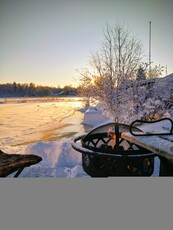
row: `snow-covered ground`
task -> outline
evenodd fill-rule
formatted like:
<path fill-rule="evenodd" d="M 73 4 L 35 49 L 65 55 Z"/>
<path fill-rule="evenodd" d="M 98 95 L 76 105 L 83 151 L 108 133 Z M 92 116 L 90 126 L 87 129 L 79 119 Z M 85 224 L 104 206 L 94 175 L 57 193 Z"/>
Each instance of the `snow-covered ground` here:
<path fill-rule="evenodd" d="M 72 97 L 70 98 L 57 98 L 53 100 L 47 99 L 13 99 L 0 99 L 0 126 L 1 130 L 0 135 L 0 149 L 5 152 L 10 154 L 14 153 L 25 154 L 34 154 L 42 157 L 42 161 L 38 164 L 24 169 L 20 176 L 25 178 L 36 177 L 89 177 L 82 169 L 82 164 L 81 153 L 74 150 L 71 146 L 71 142 L 74 137 L 88 132 L 93 128 L 97 126 L 110 121 L 107 117 L 103 116 L 100 109 L 93 107 L 84 112 L 81 108 L 83 107 L 83 100 L 80 98 Z M 159 176 L 159 159 L 155 157 L 155 167 L 153 176 Z M 163 128 L 167 128 L 167 124 L 165 124 Z M 143 127 L 146 131 L 147 126 Z"/>

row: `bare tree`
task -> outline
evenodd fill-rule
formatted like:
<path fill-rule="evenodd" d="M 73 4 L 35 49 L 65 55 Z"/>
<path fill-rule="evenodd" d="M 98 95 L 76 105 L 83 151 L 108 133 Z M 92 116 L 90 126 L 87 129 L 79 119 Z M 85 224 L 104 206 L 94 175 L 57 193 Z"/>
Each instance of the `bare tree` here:
<path fill-rule="evenodd" d="M 143 56 L 142 45 L 124 26 L 117 24 L 114 28 L 108 25 L 104 31 L 104 41 L 100 51 L 93 54 L 90 61 L 92 67 L 92 71 L 87 70 L 81 74 L 81 90 L 86 97 L 90 100 L 91 97 L 97 97 L 101 103 L 102 102 L 106 112 L 113 118 L 118 117 L 119 122 L 129 123 L 136 119 L 154 119 L 165 116 L 166 109 L 172 107 L 172 97 L 171 90 L 168 89 L 169 95 L 165 94 L 164 87 L 159 87 L 156 83 L 155 79 L 148 79 L 148 75 L 151 78 L 158 77 L 161 73 L 163 68 L 160 65 L 150 69 L 150 74 L 147 69 L 149 64 L 142 62 Z M 160 93 L 162 90 L 164 95 L 160 98 Z"/>
<path fill-rule="evenodd" d="M 147 76 L 148 79 L 157 78 L 162 75 L 162 73 L 164 70 L 164 66 L 162 66 L 159 64 L 160 65 L 156 65 L 148 71 Z"/>
<path fill-rule="evenodd" d="M 79 84 L 78 91 L 79 95 L 83 96 L 84 98 L 84 102 L 86 107 L 89 106 L 90 106 L 92 98 L 93 98 L 94 94 L 93 81 L 93 77 L 87 69 L 82 69 L 84 70 L 78 71 L 80 75 L 80 80 L 79 78 L 80 83 Z"/>
<path fill-rule="evenodd" d="M 118 24 L 114 27 L 107 25 L 107 26 L 104 32 L 104 42 L 100 51 L 92 55 L 91 64 L 94 70 L 94 76 L 98 76 L 95 82 L 95 91 L 97 95 L 105 105 L 110 113 L 114 116 L 118 116 L 118 106 L 120 102 L 120 98 L 122 91 L 122 84 L 126 88 L 127 81 L 135 78 L 136 72 L 140 65 L 142 58 L 142 46 L 141 42 L 136 39 L 124 26 Z"/>
<path fill-rule="evenodd" d="M 159 64 L 160 65 L 156 65 L 153 67 L 150 66 L 149 68 L 149 63 L 142 63 L 137 72 L 137 74 L 136 79 L 139 80 L 150 79 L 157 78 L 161 76 L 163 71 L 164 71 L 164 66 L 162 66 Z M 152 61 L 150 64 L 153 63 Z"/>

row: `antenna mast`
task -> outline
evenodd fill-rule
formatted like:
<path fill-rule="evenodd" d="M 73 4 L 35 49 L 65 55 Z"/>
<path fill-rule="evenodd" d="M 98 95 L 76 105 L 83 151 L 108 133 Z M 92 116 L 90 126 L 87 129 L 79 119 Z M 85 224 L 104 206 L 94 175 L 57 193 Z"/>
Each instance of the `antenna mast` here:
<path fill-rule="evenodd" d="M 149 75 L 150 77 L 151 67 L 151 20 L 149 23 Z"/>

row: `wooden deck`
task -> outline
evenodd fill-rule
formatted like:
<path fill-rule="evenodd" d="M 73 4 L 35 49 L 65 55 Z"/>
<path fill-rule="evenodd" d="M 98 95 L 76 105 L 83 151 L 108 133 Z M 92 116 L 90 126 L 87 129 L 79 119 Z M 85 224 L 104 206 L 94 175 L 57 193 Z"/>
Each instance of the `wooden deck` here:
<path fill-rule="evenodd" d="M 173 134 L 165 135 L 144 136 L 134 136 L 128 132 L 125 132 L 121 134 L 122 138 L 140 146 L 152 152 L 157 154 L 161 161 L 160 168 L 160 176 L 173 176 Z"/>
<path fill-rule="evenodd" d="M 13 176 L 15 177 L 18 177 L 19 175 L 25 167 L 28 167 L 34 164 L 35 164 L 39 163 L 42 159 L 41 157 L 34 155 L 30 155 L 12 154 L 7 154 L 0 150 L 0 177 L 6 177 L 11 174 L 15 172 L 17 173 Z"/>

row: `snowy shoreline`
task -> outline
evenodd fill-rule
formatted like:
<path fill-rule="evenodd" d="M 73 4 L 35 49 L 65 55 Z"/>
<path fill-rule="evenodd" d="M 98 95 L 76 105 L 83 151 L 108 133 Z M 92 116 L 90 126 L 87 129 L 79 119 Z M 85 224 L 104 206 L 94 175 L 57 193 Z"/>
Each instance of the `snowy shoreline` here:
<path fill-rule="evenodd" d="M 43 130 L 39 134 L 47 133 L 47 139 L 42 137 L 37 139 L 38 132 L 33 133 L 39 128 L 37 127 L 31 132 L 27 132 L 32 129 L 28 126 L 23 132 L 25 135 L 23 138 L 30 138 L 34 140 L 25 144 L 24 140 L 20 145 L 20 141 L 19 137 L 22 139 L 22 132 L 17 133 L 16 134 L 17 122 L 10 128 L 11 136 L 7 138 L 7 136 L 3 138 L 3 131 L 0 136 L 1 142 L 1 149 L 6 153 L 34 154 L 42 157 L 42 161 L 38 164 L 24 169 L 20 176 L 24 178 L 50 177 L 57 178 L 63 178 L 90 177 L 83 171 L 82 164 L 82 158 L 81 154 L 73 149 L 71 145 L 71 142 L 74 137 L 86 133 L 95 127 L 112 121 L 104 115 L 101 110 L 94 106 L 88 108 L 87 110 L 82 108 L 82 103 L 76 99 L 72 98 L 71 103 L 75 102 L 75 106 L 68 105 L 68 113 L 64 114 L 60 118 L 55 116 L 57 111 L 59 111 L 59 105 L 54 102 L 41 103 L 37 101 L 33 103 L 29 101 L 25 103 L 18 102 L 17 106 L 9 103 L 0 105 L 1 109 L 0 123 L 1 127 L 5 127 L 5 120 L 3 120 L 3 115 L 2 111 L 5 111 L 9 113 L 9 108 L 13 108 L 11 114 L 15 114 L 14 108 L 16 107 L 18 112 L 25 110 L 23 118 L 27 116 L 27 111 L 31 121 L 31 108 L 38 112 L 37 116 L 35 116 L 32 122 L 28 120 L 28 124 L 34 122 L 35 126 L 39 121 L 39 117 L 41 113 L 43 123 L 39 124 L 42 129 L 44 128 L 43 122 L 47 124 L 48 131 Z M 155 168 L 152 176 L 159 176 L 159 160 L 156 156 L 155 161 Z M 7 121 L 11 123 L 15 117 L 10 118 L 10 114 L 7 114 Z M 12 138 L 13 136 L 17 144 L 10 147 L 8 146 L 13 142 Z M 48 115 L 51 119 L 51 123 L 47 119 Z M 144 129 L 147 130 L 148 126 L 144 126 Z M 4 132 L 4 136 L 9 127 Z M 58 127 L 54 125 L 58 123 Z"/>
<path fill-rule="evenodd" d="M 85 113 L 80 111 L 83 106 L 83 99 L 75 97 L 62 97 L 60 98 L 55 98 L 53 101 L 49 98 L 44 100 L 44 98 L 40 99 L 34 98 L 17 98 L 1 99 L 0 110 L 1 110 L 0 117 L 0 125 L 1 129 L 0 138 L 0 149 L 9 154 L 15 153 L 18 154 L 31 154 L 40 155 L 43 160 L 38 164 L 27 168 L 19 175 L 26 178 L 35 177 L 83 177 L 88 176 L 82 171 L 81 160 L 81 154 L 72 149 L 71 144 L 71 139 L 76 135 L 82 134 L 85 132 L 86 126 L 81 124 L 84 114 Z M 22 103 L 24 99 L 26 103 Z M 8 176 L 12 177 L 13 175 Z"/>

